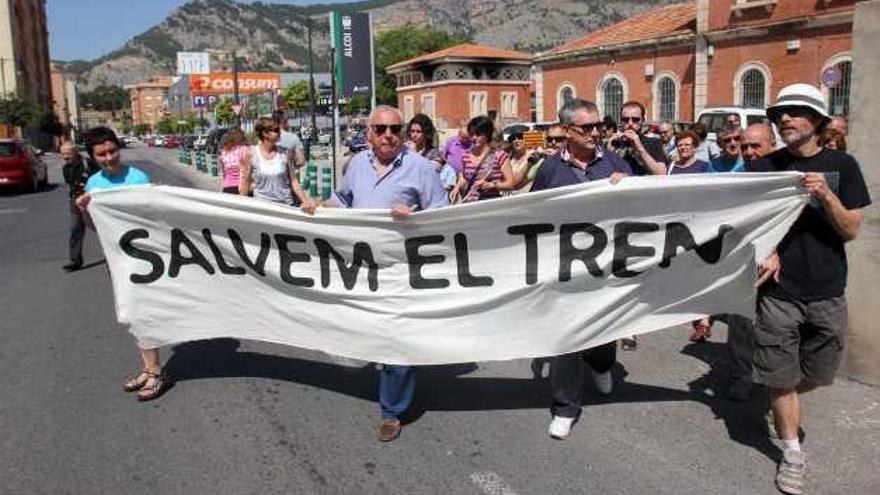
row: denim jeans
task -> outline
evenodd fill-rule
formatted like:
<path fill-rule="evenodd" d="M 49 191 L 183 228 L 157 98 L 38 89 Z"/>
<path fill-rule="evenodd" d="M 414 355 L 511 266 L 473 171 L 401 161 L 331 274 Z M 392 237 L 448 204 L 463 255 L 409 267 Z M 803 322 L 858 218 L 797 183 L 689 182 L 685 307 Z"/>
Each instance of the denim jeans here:
<path fill-rule="evenodd" d="M 384 365 L 380 373 L 379 388 L 379 398 L 382 419 L 389 419 L 400 418 L 412 402 L 415 389 L 415 366 Z"/>

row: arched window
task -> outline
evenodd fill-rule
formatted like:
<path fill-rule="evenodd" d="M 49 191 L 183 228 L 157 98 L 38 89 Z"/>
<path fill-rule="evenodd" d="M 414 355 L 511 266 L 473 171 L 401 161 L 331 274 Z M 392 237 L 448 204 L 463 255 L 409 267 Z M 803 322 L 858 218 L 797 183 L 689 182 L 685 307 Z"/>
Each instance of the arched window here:
<path fill-rule="evenodd" d="M 850 90 L 852 66 L 851 60 L 844 60 L 833 66 L 840 72 L 839 81 L 828 91 L 829 113 L 832 115 L 848 115 L 850 108 Z"/>
<path fill-rule="evenodd" d="M 620 80 L 615 77 L 609 77 L 604 83 L 602 87 L 602 107 L 604 116 L 611 116 L 615 122 L 619 122 L 620 113 L 624 100 L 624 89 Z"/>
<path fill-rule="evenodd" d="M 561 108 L 564 104 L 576 98 L 576 95 L 573 87 L 569 84 L 565 84 L 559 88 L 557 95 L 557 110 Z"/>
<path fill-rule="evenodd" d="M 677 89 L 675 81 L 670 76 L 663 76 L 658 81 L 657 85 L 658 111 L 657 116 L 659 120 L 668 121 L 676 120 L 677 99 Z"/>
<path fill-rule="evenodd" d="M 750 68 L 743 73 L 740 78 L 740 101 L 742 106 L 749 108 L 765 108 L 765 101 L 766 79 L 763 73 L 757 68 Z"/>

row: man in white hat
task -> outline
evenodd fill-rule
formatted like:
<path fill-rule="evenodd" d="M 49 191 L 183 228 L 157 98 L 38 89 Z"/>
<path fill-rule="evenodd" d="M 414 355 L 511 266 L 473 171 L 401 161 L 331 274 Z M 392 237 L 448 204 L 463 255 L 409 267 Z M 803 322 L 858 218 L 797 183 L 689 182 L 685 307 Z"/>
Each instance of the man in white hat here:
<path fill-rule="evenodd" d="M 760 172 L 799 171 L 804 173 L 801 184 L 813 197 L 776 250 L 760 267 L 758 313 L 755 327 L 756 349 L 754 364 L 758 379 L 768 388 L 776 432 L 783 446 L 783 457 L 779 465 L 776 478 L 777 489 L 788 494 L 803 494 L 805 479 L 805 458 L 799 438 L 801 408 L 800 395 L 819 386 L 832 384 L 842 357 L 847 319 L 845 292 L 847 265 L 844 243 L 856 238 L 862 219 L 861 208 L 870 204 L 871 200 L 857 162 L 850 155 L 821 147 L 818 143 L 819 136 L 829 121 L 825 99 L 819 89 L 807 84 L 795 84 L 782 88 L 774 105 L 767 109 L 768 116 L 778 127 L 785 147 L 760 160 L 749 163 L 746 170 Z"/>

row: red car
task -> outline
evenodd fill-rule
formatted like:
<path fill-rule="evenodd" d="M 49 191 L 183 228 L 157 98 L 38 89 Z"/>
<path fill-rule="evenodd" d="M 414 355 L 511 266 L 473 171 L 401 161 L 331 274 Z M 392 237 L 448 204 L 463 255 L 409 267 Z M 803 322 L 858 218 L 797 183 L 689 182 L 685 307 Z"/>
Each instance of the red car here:
<path fill-rule="evenodd" d="M 164 148 L 179 148 L 181 144 L 180 138 L 176 136 L 171 135 L 167 136 L 164 142 Z"/>
<path fill-rule="evenodd" d="M 47 169 L 40 156 L 41 152 L 35 150 L 27 143 L 18 139 L 0 139 L 0 187 L 15 187 L 30 192 L 34 192 L 47 185 Z"/>

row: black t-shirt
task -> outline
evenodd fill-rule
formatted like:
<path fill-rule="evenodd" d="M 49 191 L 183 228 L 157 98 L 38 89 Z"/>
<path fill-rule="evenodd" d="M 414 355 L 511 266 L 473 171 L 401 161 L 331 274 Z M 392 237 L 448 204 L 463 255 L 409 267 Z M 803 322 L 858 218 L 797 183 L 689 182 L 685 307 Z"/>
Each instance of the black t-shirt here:
<path fill-rule="evenodd" d="M 847 264 L 844 241 L 831 224 L 820 202 L 813 197 L 777 248 L 781 265 L 780 280 L 778 284 L 771 280 L 764 285 L 764 294 L 788 300 L 815 301 L 843 295 L 847 276 Z M 748 164 L 746 170 L 752 172 L 798 171 L 824 173 L 830 190 L 836 194 L 845 208 L 852 210 L 870 205 L 871 199 L 858 164 L 851 155 L 833 150 L 824 149 L 814 156 L 807 158 L 795 157 L 784 148 L 762 159 Z"/>
<path fill-rule="evenodd" d="M 644 135 L 640 135 L 640 139 L 649 155 L 656 161 L 668 165 L 668 160 L 664 151 L 662 139 Z M 650 169 L 645 167 L 639 154 L 633 145 L 623 149 L 622 157 L 629 165 L 634 175 L 651 175 Z"/>

